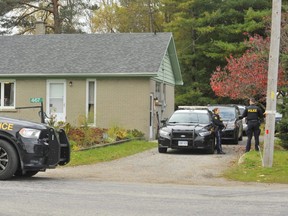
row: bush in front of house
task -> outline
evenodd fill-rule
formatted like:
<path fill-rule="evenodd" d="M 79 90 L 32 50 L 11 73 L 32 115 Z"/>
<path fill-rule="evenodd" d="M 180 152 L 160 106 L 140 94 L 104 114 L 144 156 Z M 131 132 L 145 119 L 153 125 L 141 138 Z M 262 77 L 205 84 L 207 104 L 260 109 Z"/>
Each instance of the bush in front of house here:
<path fill-rule="evenodd" d="M 85 127 L 70 127 L 67 133 L 68 137 L 71 147 L 71 149 L 75 151 L 95 146 L 97 146 L 97 144 L 102 144 L 111 143 L 123 140 L 129 139 L 142 138 L 144 137 L 144 133 L 141 132 L 136 129 L 131 130 L 127 130 L 123 128 L 116 126 L 112 127 L 108 129 L 102 128 L 89 127 L 83 126 Z"/>
<path fill-rule="evenodd" d="M 77 127 L 72 127 L 69 123 L 60 121 L 57 122 L 53 116 L 52 116 L 50 120 L 47 122 L 49 126 L 53 127 L 57 130 L 61 128 L 64 129 L 68 137 L 70 143 L 71 149 L 75 151 L 87 148 L 92 147 L 98 144 L 102 144 L 111 143 L 123 140 L 139 138 L 144 138 L 144 133 L 135 129 L 131 130 L 127 130 L 118 126 L 114 126 L 108 129 L 104 128 L 89 127 L 87 119 L 83 118 L 81 124 L 79 124 L 83 126 Z"/>
<path fill-rule="evenodd" d="M 72 149 L 73 150 L 77 150 L 93 146 L 97 144 L 103 143 L 103 135 L 107 130 L 107 129 L 88 127 L 71 127 L 67 133 L 70 144 L 72 143 L 74 145 L 71 145 Z"/>

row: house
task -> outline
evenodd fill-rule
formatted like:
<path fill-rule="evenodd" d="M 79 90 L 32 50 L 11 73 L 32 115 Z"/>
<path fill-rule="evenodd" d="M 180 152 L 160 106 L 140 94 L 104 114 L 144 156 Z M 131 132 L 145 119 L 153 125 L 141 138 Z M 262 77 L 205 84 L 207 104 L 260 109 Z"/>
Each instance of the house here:
<path fill-rule="evenodd" d="M 85 122 L 94 127 L 108 128 L 114 126 L 118 126 L 127 129 L 136 129 L 142 131 L 148 139 L 155 139 L 159 120 L 170 116 L 174 110 L 174 86 L 183 84 L 182 78 L 172 33 L 121 33 L 117 34 L 72 34 L 0 36 L 0 115 L 16 118 L 27 119 L 40 122 L 40 118 L 38 114 L 40 108 L 24 109 L 18 109 L 38 105 L 31 99 L 40 98 L 43 102 L 44 110 L 48 116 L 55 115 L 58 121 L 65 121 L 75 126 Z"/>

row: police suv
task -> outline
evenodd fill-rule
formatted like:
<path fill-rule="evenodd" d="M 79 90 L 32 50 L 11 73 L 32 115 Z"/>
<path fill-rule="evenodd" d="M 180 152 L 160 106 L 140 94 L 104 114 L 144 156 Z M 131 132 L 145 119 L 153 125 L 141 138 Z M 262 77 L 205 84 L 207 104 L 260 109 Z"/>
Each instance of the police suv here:
<path fill-rule="evenodd" d="M 44 124 L 36 123 L 28 121 L 14 119 L 10 118 L 0 117 L 0 180 L 5 180 L 15 176 L 21 176 L 30 177 L 36 174 L 40 171 L 44 171 L 48 169 L 54 168 L 59 165 L 66 165 L 70 160 L 70 145 L 67 137 L 65 131 L 61 129 L 58 131 Z"/>

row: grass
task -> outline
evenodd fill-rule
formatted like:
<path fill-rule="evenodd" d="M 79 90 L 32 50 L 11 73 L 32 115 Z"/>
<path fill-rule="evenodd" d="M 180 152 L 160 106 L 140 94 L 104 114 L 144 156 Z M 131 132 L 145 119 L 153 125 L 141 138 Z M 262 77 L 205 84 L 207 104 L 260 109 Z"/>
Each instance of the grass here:
<path fill-rule="evenodd" d="M 271 168 L 265 167 L 262 166 L 262 161 L 259 152 L 253 151 L 246 153 L 243 157 L 243 162 L 239 164 L 235 162 L 233 166 L 224 172 L 223 177 L 228 178 L 226 179 L 248 182 L 274 183 L 279 183 L 288 184 L 288 151 L 280 150 L 274 150 L 273 164 Z"/>
<path fill-rule="evenodd" d="M 97 148 L 83 151 L 72 151 L 71 154 L 71 159 L 67 166 L 73 166 L 82 165 L 93 164 L 101 162 L 109 161 L 117 159 L 131 155 L 151 149 L 157 147 L 157 143 L 153 142 L 143 141 L 135 140 L 137 141 L 131 141 L 117 145 L 113 145 L 104 147 Z"/>

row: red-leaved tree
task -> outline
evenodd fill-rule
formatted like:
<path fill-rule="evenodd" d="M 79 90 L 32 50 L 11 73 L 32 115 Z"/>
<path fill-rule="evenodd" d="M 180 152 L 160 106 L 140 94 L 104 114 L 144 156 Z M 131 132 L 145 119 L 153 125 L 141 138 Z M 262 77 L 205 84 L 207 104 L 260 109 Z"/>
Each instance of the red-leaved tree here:
<path fill-rule="evenodd" d="M 246 99 L 250 97 L 254 97 L 260 100 L 264 101 L 266 96 L 267 90 L 268 67 L 269 53 L 270 38 L 264 38 L 258 35 L 256 35 L 253 37 L 250 36 L 248 41 L 245 41 L 250 48 L 240 57 L 235 59 L 232 55 L 227 59 L 227 64 L 224 68 L 218 67 L 216 69 L 213 73 L 210 79 L 210 82 L 212 89 L 217 96 L 224 97 L 228 97 L 232 99 Z M 283 72 L 282 68 L 279 66 L 278 82 L 278 86 L 284 85 Z"/>

